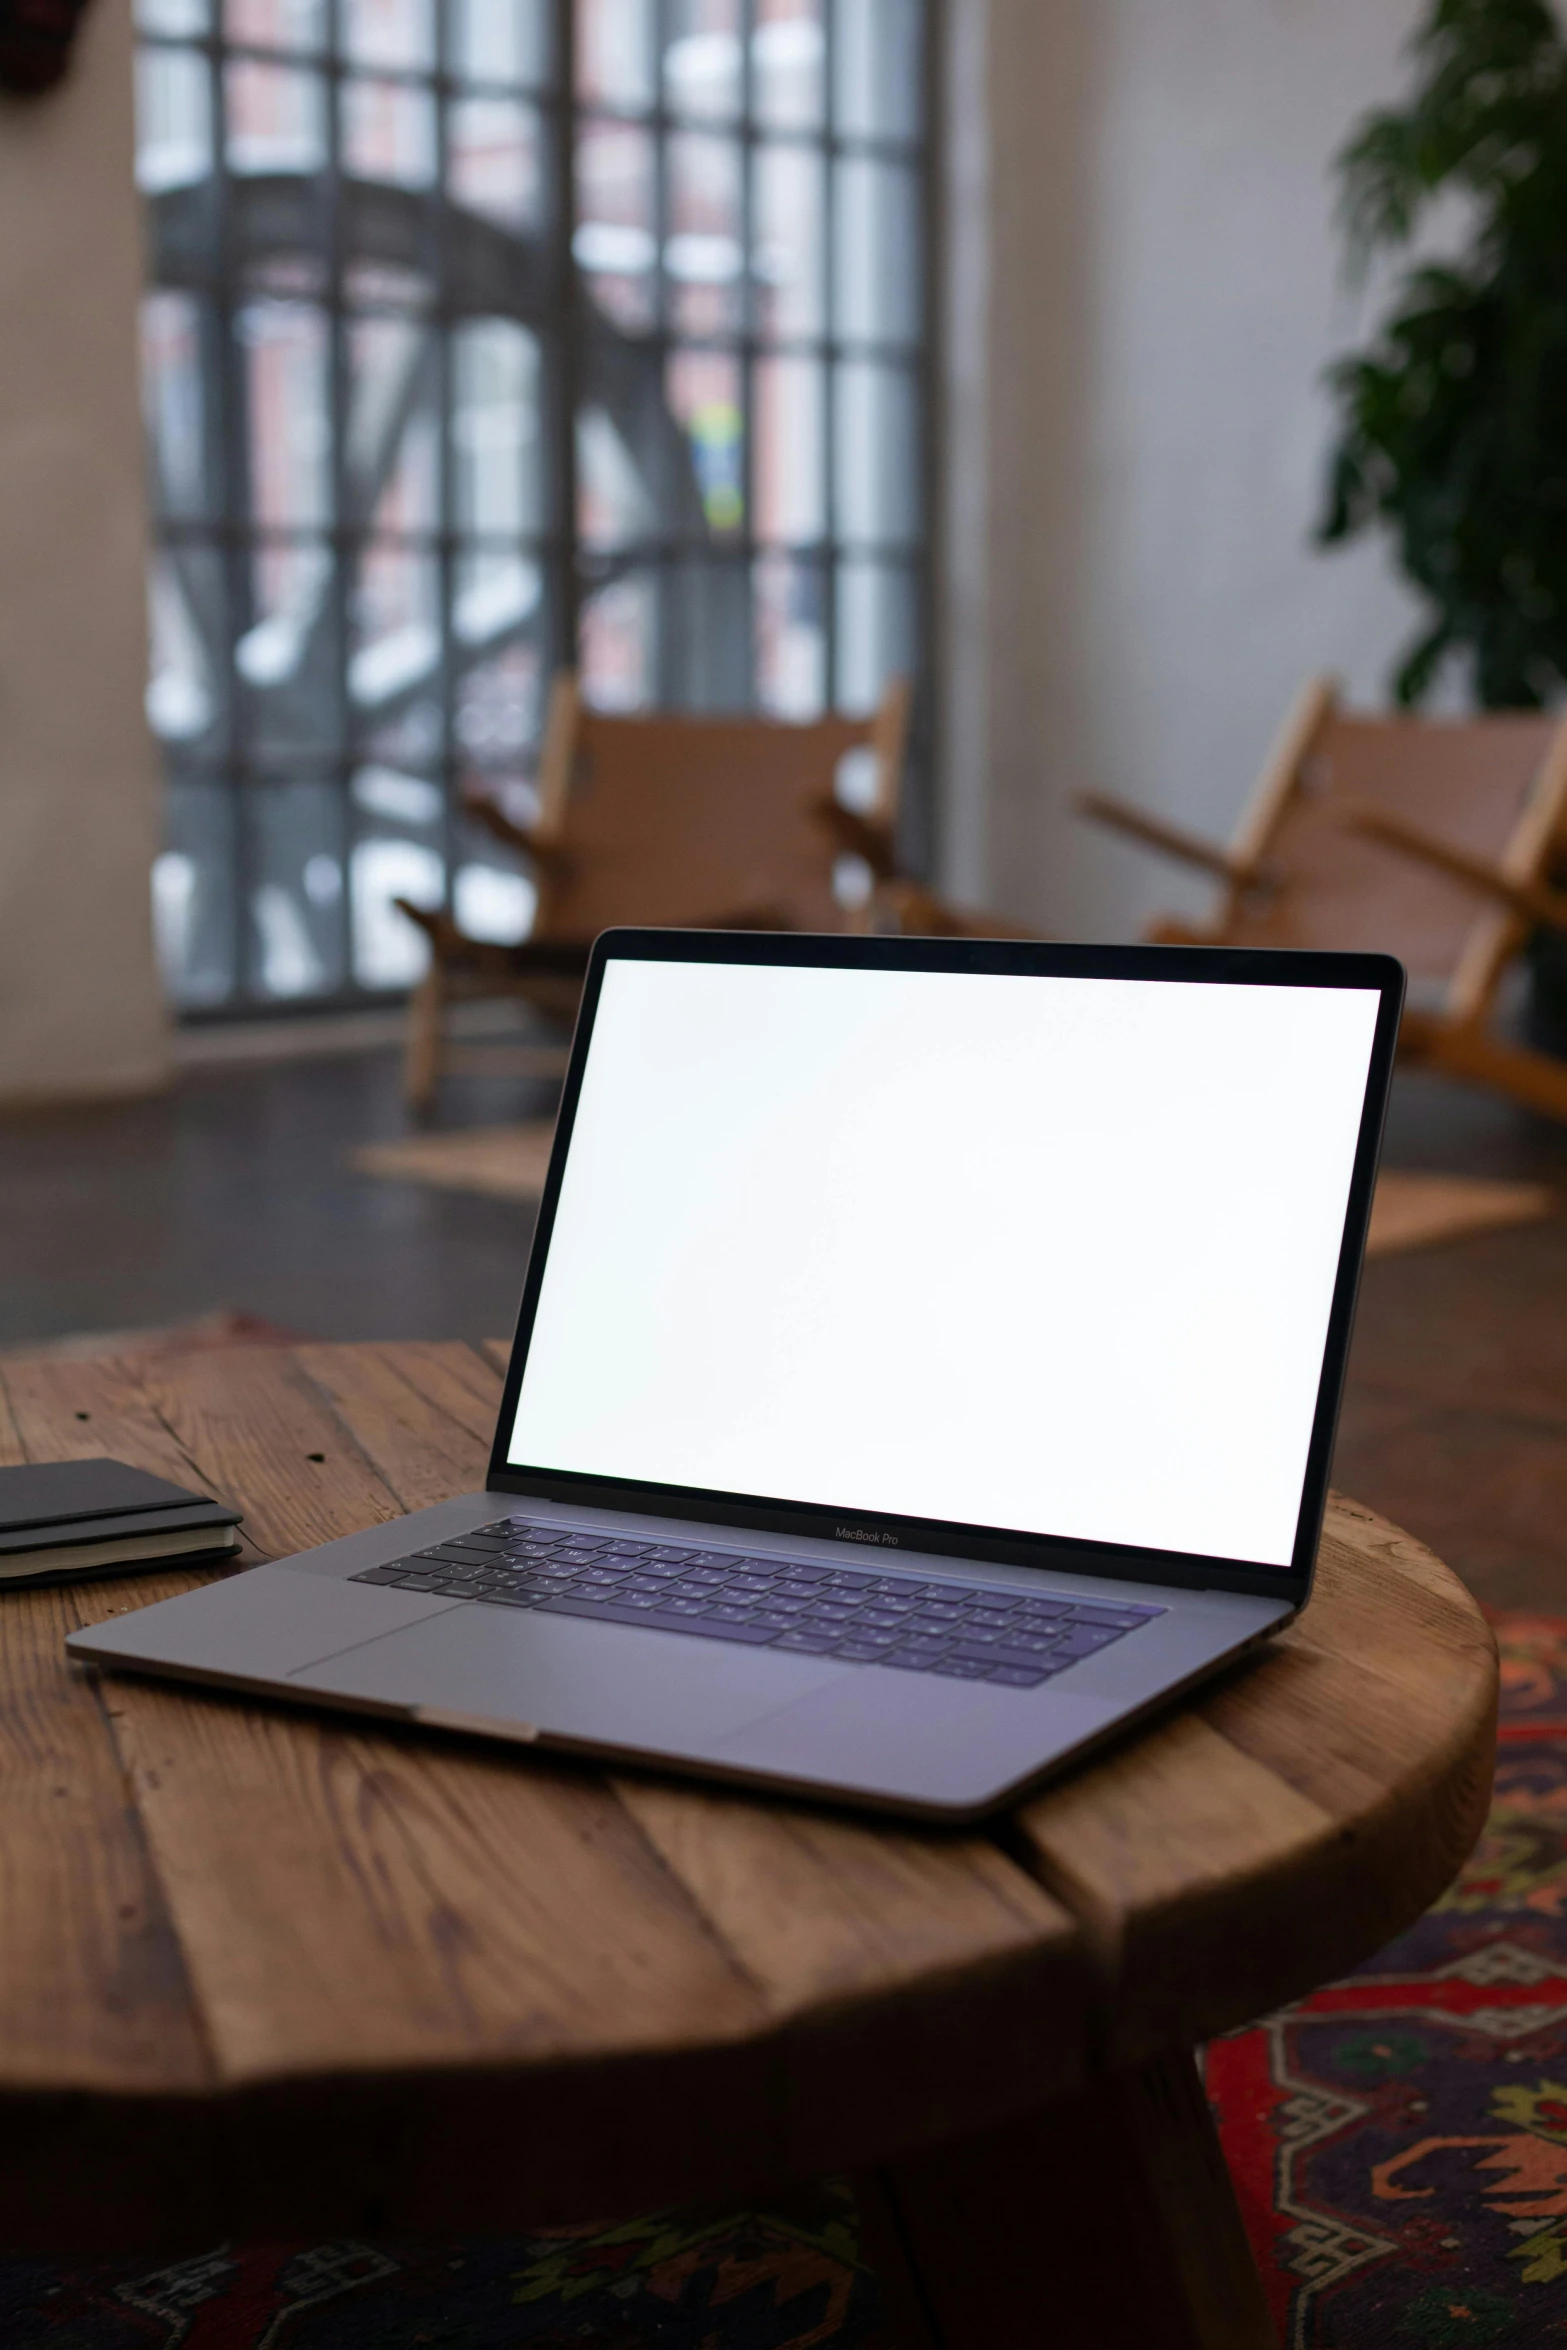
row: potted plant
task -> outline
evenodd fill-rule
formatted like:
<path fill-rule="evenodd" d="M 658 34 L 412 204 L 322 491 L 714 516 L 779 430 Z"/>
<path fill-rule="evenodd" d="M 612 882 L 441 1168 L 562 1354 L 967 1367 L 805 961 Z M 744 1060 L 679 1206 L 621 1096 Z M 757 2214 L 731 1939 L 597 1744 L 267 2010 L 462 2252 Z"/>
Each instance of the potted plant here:
<path fill-rule="evenodd" d="M 1351 263 L 1407 250 L 1437 198 L 1460 199 L 1465 226 L 1457 252 L 1407 267 L 1370 342 L 1329 370 L 1337 426 L 1318 541 L 1327 545 L 1379 528 L 1394 535 L 1401 569 L 1428 607 L 1424 627 L 1401 657 L 1391 684 L 1401 706 L 1417 705 L 1449 664 L 1460 663 L 1481 708 L 1539 707 L 1567 691 L 1567 40 L 1549 0 L 1436 0 L 1411 40 L 1415 84 L 1404 104 L 1366 115 L 1336 160 Z M 1550 933 L 1532 941 L 1535 1041 L 1567 1047 L 1567 940 Z"/>

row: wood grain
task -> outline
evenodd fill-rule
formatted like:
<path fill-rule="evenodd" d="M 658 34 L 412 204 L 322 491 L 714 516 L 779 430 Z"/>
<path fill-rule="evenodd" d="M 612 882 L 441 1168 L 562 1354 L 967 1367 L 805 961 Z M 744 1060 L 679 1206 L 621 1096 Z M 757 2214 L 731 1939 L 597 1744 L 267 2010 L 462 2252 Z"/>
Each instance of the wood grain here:
<path fill-rule="evenodd" d="M 400 1514 L 393 1492 L 287 1349 L 238 1348 L 197 1358 L 164 1359 L 148 1365 L 144 1378 L 148 1397 L 160 1418 L 214 1486 L 244 1509 L 246 1528 L 264 1556 L 284 1556 Z"/>
<path fill-rule="evenodd" d="M 1323 1538 L 1318 1587 L 1299 1623 L 1179 1712 L 1022 1808 L 1015 1823 L 1035 1867 L 1079 1919 L 1098 1957 L 1106 1993 L 1104 2031 L 1113 2062 L 1136 2062 L 1177 2038 L 1200 2039 L 1231 2028 L 1353 1965 L 1421 1911 L 1449 1882 L 1479 1835 L 1489 1798 L 1496 1701 L 1495 1643 L 1471 1598 L 1432 1554 L 1368 1512 L 1336 1498 Z"/>
<path fill-rule="evenodd" d="M 9 1396 L 3 1382 L 3 1372 L 0 1372 L 0 1465 L 16 1465 L 25 1462 L 28 1456 Z"/>
<path fill-rule="evenodd" d="M 8 2090 L 105 2091 L 193 2087 L 210 2077 L 180 1957 L 91 1683 L 63 1667 L 63 1641 L 77 1620 L 69 1586 L 7 1592 L 0 1608 L 0 1786 L 0 2079 Z"/>
<path fill-rule="evenodd" d="M 226 1490 L 205 1484 L 205 1472 L 164 1421 L 140 1379 L 138 1361 L 12 1357 L 0 1369 L 0 1378 L 11 1426 L 28 1459 L 59 1461 L 108 1456 L 197 1491 L 212 1490 L 216 1498 L 227 1499 Z M 241 1563 L 254 1563 L 262 1554 L 242 1527 Z M 208 1570 L 183 1576 L 176 1587 L 185 1588 L 204 1578 Z"/>
<path fill-rule="evenodd" d="M 139 1686 L 110 1700 L 164 1886 L 177 1917 L 219 2078 L 249 2082 L 331 2072 L 549 2060 L 737 2037 L 761 2019 L 754 1991 L 656 1863 L 608 1790 L 586 1774 L 555 1773 L 468 1746 L 445 1750 L 426 1741 Z"/>
<path fill-rule="evenodd" d="M 500 1393 L 500 1382 L 488 1364 L 466 1346 L 428 1344 L 416 1346 L 313 1346 L 297 1350 L 302 1369 L 339 1414 L 363 1452 L 406 1511 L 413 1511 L 484 1485 Z"/>
<path fill-rule="evenodd" d="M 1053 2161 L 1029 2114 L 1106 2095 L 1103 2069 L 1157 2083 L 1176 2049 L 1362 1957 L 1441 1888 L 1480 1823 L 1496 1665 L 1479 1612 L 1436 1559 L 1370 1514 L 1337 1500 L 1325 1531 L 1318 1595 L 1298 1625 L 1243 1671 L 1036 1798 L 991 1837 L 894 1830 L 713 1791 L 571 1769 L 479 1745 L 68 1669 L 60 1649 L 68 1626 L 191 1580 L 156 1576 L 5 1596 L 0 1621 L 0 2200 L 13 2242 L 194 2243 L 221 2231 L 505 2227 L 728 2191 L 842 2163 L 899 2170 L 937 2142 L 1012 2128 L 1037 2164 Z M 110 1453 L 236 1501 L 259 1548 L 285 1553 L 479 1484 L 505 1347 L 260 1348 L 150 1364 L 8 1364 L 0 1381 L 0 1459 Z M 1112 2101 L 1123 2142 L 1138 2124 L 1122 2087 Z"/>
<path fill-rule="evenodd" d="M 396 1353 L 405 1377 L 413 1387 L 466 1429 L 482 1447 L 487 1462 L 501 1400 L 506 1361 L 495 1366 L 482 1349 L 466 1345 L 448 1344 L 398 1348 Z"/>
<path fill-rule="evenodd" d="M 219 2076 L 248 2081 L 325 2069 L 557 2054 L 609 2041 L 617 2048 L 690 2037 L 693 2025 L 719 2039 L 757 2017 L 756 2001 L 602 1785 L 585 1774 L 555 1774 L 470 1745 L 453 1746 L 128 1682 L 116 1682 L 110 1709 L 154 1852 L 180 1926 Z M 257 1381 L 231 1360 L 215 1380 L 203 1365 L 163 1373 L 163 1402 L 256 1525 L 275 1534 L 307 1519 L 317 1540 L 396 1513 L 392 1493 L 369 1465 L 359 1436 L 385 1438 L 387 1380 L 375 1357 L 330 1369 L 313 1349 L 315 1373 L 334 1375 L 351 1400 L 341 1418 L 292 1365 Z M 473 1439 L 407 1389 L 409 1487 L 462 1488 Z M 314 1471 L 300 1492 L 300 1461 Z"/>
<path fill-rule="evenodd" d="M 786 2139 L 820 2143 L 831 2115 L 837 2128 L 859 2114 L 888 2073 L 874 2035 L 892 2032 L 923 2049 L 922 2066 L 902 2071 L 916 2109 L 900 2124 L 885 2109 L 878 2127 L 906 2136 L 944 2102 L 938 2090 L 948 2074 L 988 2070 L 990 2103 L 1011 2111 L 1030 2093 L 1042 2097 L 1062 2079 L 1062 2052 L 1073 2040 L 1053 2026 L 1042 2038 L 1037 2018 L 1084 1997 L 1071 1921 L 989 1843 L 900 1838 L 849 1823 L 643 1780 L 619 1783 L 617 1795 L 627 1817 L 718 1944 L 730 1952 L 760 2001 L 754 2022 L 792 2030 L 794 2045 L 775 2100 Z M 301 1359 L 359 1443 L 413 1507 L 460 1490 L 483 1474 L 451 1412 L 478 1382 L 487 1387 L 491 1426 L 500 1383 L 482 1359 L 465 1369 L 458 1349 L 302 1349 Z M 994 2028 L 974 2048 L 956 2013 L 973 1999 L 953 1996 L 967 1966 L 989 1972 L 992 2002 L 1014 2014 L 1017 2048 L 1001 2060 Z"/>
<path fill-rule="evenodd" d="M 91 1680 L 65 1666 L 63 1639 L 83 1619 L 84 1592 L 114 1593 L 119 1578 L 93 1585 L 10 1589 L 0 1603 L 0 2082 L 13 2094 L 34 2090 L 115 2092 L 192 2087 L 210 2077 L 177 1946 Z M 0 1461 L 113 1455 L 188 1482 L 192 1471 L 126 1381 L 102 1364 L 12 1361 L 0 1373 Z"/>
<path fill-rule="evenodd" d="M 804 1936 L 792 1970 L 779 1953 L 764 1992 L 700 1898 L 720 1882 L 760 1881 L 781 1832 L 765 1813 L 742 1801 L 709 1802 L 705 1886 L 694 1890 L 674 1855 L 685 1791 L 665 1797 L 663 1851 L 613 1793 L 586 1772 L 553 1772 L 478 1748 L 348 1728 L 125 1681 L 113 1684 L 109 1710 L 169 1905 L 179 1922 L 202 2027 L 221 2080 L 235 2089 L 350 2070 L 369 2076 L 482 2064 L 493 2080 L 510 2072 L 519 2117 L 561 2094 L 548 2069 L 592 2057 L 602 2087 L 617 2062 L 679 2058 L 690 2079 L 683 2129 L 661 2112 L 628 2162 L 644 2196 L 710 2181 L 716 2149 L 726 2175 L 772 2176 L 818 2156 L 826 2122 L 871 2109 L 884 2058 L 875 2045 L 846 2067 L 842 1983 L 823 1994 L 819 1937 Z M 295 1524 L 297 1458 L 322 1453 L 305 1490 L 317 1537 L 387 1512 L 388 1492 L 368 1485 L 384 1470 L 413 1507 L 476 1481 L 471 1392 L 495 1374 L 455 1350 L 312 1349 L 265 1381 L 165 1369 L 159 1394 L 163 1413 L 264 1530 Z M 1016 1869 L 982 1846 L 973 1873 L 926 1868 L 952 1886 L 921 1948 L 904 1951 L 889 1887 L 910 1915 L 912 1855 L 885 1870 L 879 1923 L 874 1831 L 810 1825 L 798 1834 L 793 1889 L 804 1910 L 846 1910 L 847 1853 L 864 1845 L 857 1989 L 864 2004 L 886 1983 L 914 2007 L 902 2037 L 952 2051 L 953 1982 L 962 1978 L 962 1910 L 985 1903 L 988 1944 L 969 1917 L 969 1953 L 1020 2012 L 1023 1988 L 1064 1973 L 1072 1926 Z M 818 2007 L 829 2049 L 811 2064 L 783 2041 Z M 711 2105 L 697 2095 L 702 2059 L 731 2051 Z M 497 2174 L 524 2201 L 545 2191 L 511 2159 Z M 991 2096 L 1016 2104 L 1015 2064 L 992 2064 Z M 751 2100 L 736 2094 L 747 2043 L 759 2082 Z M 555 2172 L 570 2171 L 557 2120 Z M 596 2153 L 601 2195 L 613 2185 Z"/>
<path fill-rule="evenodd" d="M 614 2102 L 626 2094 L 615 2059 L 646 2075 L 650 2059 L 681 2057 L 701 2142 L 670 2173 L 698 2192 L 737 2170 L 776 2167 L 778 2139 L 767 2094 L 735 2097 L 710 2063 L 712 2094 L 702 2100 L 703 2056 L 736 2048 L 764 2021 L 757 1994 L 605 1787 L 587 1774 L 549 1773 L 475 1746 L 373 1731 L 125 1679 L 103 1683 L 108 1713 L 169 1913 L 178 1920 L 196 2023 L 217 2080 L 248 2113 L 258 2092 L 318 2080 L 327 2142 L 351 2144 L 357 2169 L 344 2215 L 360 2223 L 395 2190 L 402 2220 L 456 2226 L 581 2203 L 589 2175 L 601 2196 L 636 2201 L 604 2150 Z M 211 1481 L 238 1500 L 266 1539 L 321 1539 L 395 1513 L 397 1503 L 355 1435 L 299 1364 L 273 1359 L 258 1379 L 248 1363 L 208 1361 L 159 1366 L 159 1409 Z M 428 1404 L 409 1428 L 409 1490 L 424 1475 L 447 1492 L 467 1481 L 473 1437 Z M 419 2137 L 456 2169 L 409 2152 L 407 2108 L 396 2131 L 364 2118 L 395 2080 L 448 2083 L 440 2127 L 423 2115 Z M 386 1419 L 385 1364 L 335 1368 L 370 1436 Z M 252 2196 L 263 2185 L 231 2136 L 205 2153 L 214 2197 L 238 2160 Z M 490 2162 L 476 2200 L 469 2153 L 445 2136 L 459 2122 Z M 656 2152 L 638 2139 L 630 2172 L 645 2197 Z M 750 2123 L 744 2145 L 729 2146 L 730 2107 Z M 484 2103 L 506 2089 L 511 2134 Z M 592 2057 L 595 2090 L 584 2089 L 573 2067 Z M 470 2199 L 464 2216 L 454 2207 L 459 2176 Z M 274 2215 L 293 2207 L 266 2186 Z M 743 2081 L 744 2051 L 725 2068 Z"/>
<path fill-rule="evenodd" d="M 781 2081 L 791 2168 L 809 2168 L 813 2149 L 836 2144 L 841 2162 L 889 2145 L 917 2145 L 940 2133 L 953 2110 L 999 2117 L 1064 2092 L 1081 2077 L 1089 1986 L 1079 1937 L 1069 1914 L 986 1839 L 890 1831 L 794 1807 L 768 1806 L 648 1781 L 627 1781 L 618 1788 L 627 1810 L 758 1988 L 770 2018 L 790 2031 L 789 2061 Z"/>

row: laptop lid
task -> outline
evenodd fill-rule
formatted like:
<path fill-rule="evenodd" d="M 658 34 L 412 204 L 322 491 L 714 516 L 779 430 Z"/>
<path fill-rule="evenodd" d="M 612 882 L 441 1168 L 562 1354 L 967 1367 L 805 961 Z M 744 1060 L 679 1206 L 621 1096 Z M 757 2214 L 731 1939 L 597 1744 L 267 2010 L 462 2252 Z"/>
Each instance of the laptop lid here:
<path fill-rule="evenodd" d="M 1303 1599 L 1315 1556 L 1399 1020 L 1404 972 L 1384 956 L 623 931 L 603 935 L 590 963 L 509 1369 L 488 1484 L 509 1493 L 1042 1567 Z"/>

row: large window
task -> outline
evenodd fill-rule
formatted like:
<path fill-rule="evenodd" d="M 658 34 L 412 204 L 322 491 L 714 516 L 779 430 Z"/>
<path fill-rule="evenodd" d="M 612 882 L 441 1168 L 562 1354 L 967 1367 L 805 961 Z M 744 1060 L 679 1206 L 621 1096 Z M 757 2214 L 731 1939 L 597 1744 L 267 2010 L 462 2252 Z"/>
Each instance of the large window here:
<path fill-rule="evenodd" d="M 463 793 L 477 786 L 525 814 L 550 671 L 574 660 L 598 706 L 760 709 L 787 717 L 871 706 L 888 673 L 923 669 L 925 6 L 910 0 L 141 0 L 140 172 L 152 223 L 144 366 L 157 514 L 149 710 L 168 760 L 168 839 L 154 876 L 160 950 L 175 1001 L 193 1011 L 347 999 L 408 984 L 423 944 L 391 901 L 447 902 L 472 933 L 507 939 L 526 932 L 532 891 L 462 818 Z"/>

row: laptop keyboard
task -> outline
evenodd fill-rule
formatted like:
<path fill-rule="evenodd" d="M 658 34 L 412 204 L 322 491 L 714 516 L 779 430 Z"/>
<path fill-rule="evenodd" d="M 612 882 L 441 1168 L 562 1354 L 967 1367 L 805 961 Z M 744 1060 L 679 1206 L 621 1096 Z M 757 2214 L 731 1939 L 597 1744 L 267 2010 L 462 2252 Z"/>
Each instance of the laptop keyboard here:
<path fill-rule="evenodd" d="M 352 1580 L 551 1614 L 605 1621 L 1028 1690 L 1127 1636 L 1167 1610 L 1156 1605 L 1100 1604 L 1062 1595 L 888 1576 L 763 1555 L 573 1531 L 510 1516 L 402 1560 L 363 1571 Z"/>

